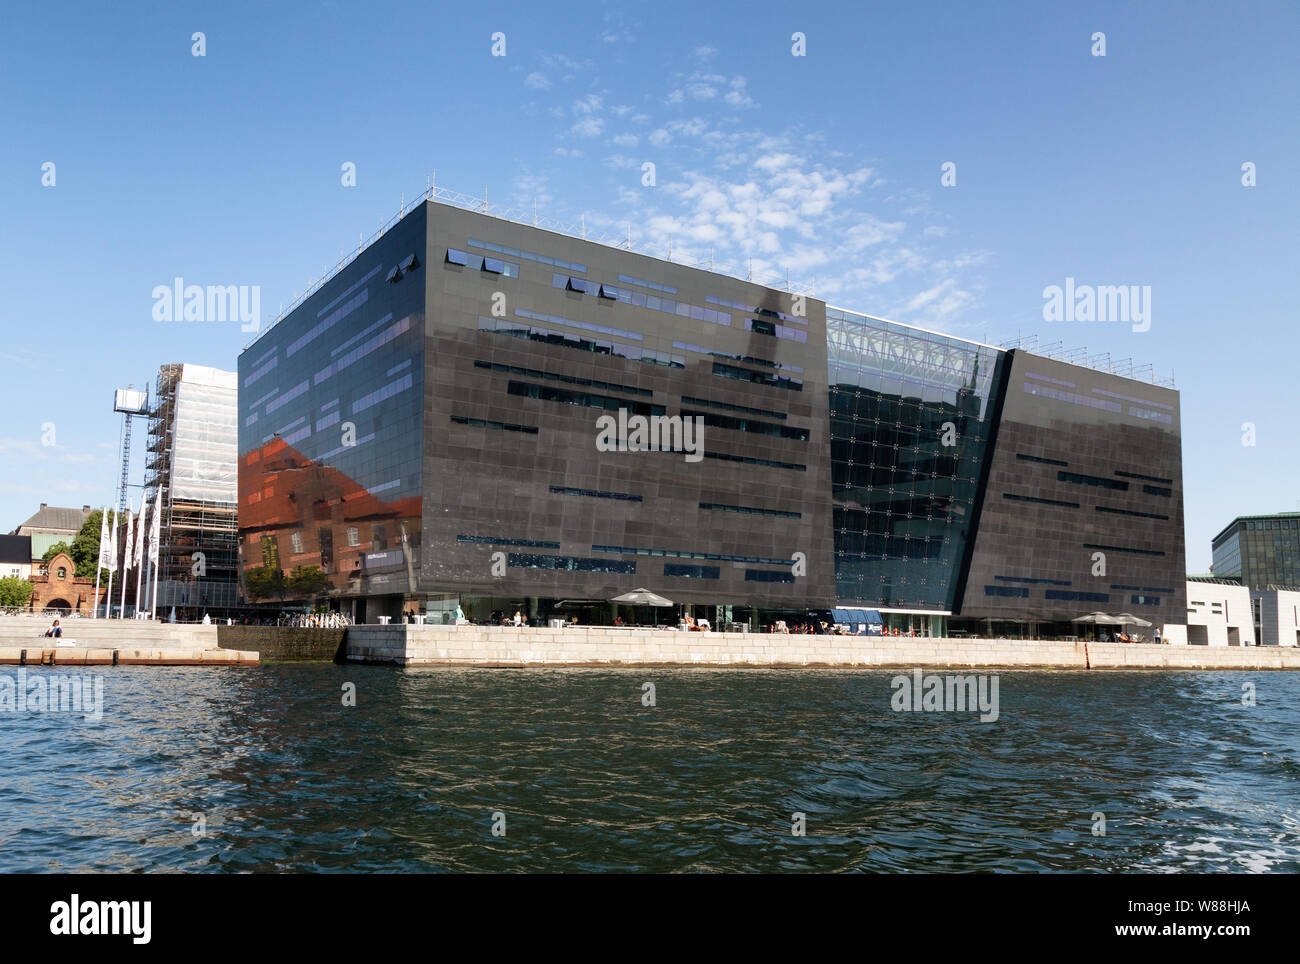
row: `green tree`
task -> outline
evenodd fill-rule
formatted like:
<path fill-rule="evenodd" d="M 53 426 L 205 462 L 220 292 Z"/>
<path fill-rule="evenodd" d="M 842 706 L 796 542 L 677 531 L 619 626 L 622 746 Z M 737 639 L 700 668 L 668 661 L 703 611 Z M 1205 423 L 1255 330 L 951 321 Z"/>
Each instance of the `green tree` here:
<path fill-rule="evenodd" d="M 318 566 L 296 566 L 287 580 L 287 588 L 296 596 L 305 597 L 313 600 L 330 585 L 328 577 Z"/>
<path fill-rule="evenodd" d="M 95 510 L 88 514 L 70 548 L 70 554 L 74 562 L 76 577 L 94 578 L 99 550 L 101 520 L 103 516 L 102 510 Z M 111 531 L 116 512 L 109 510 L 108 524 Z M 105 567 L 100 574 L 102 580 L 108 579 L 108 571 Z"/>
<path fill-rule="evenodd" d="M 248 570 L 245 574 L 245 590 L 251 599 L 266 599 L 277 597 L 283 599 L 286 588 L 284 573 L 278 569 L 263 566 Z"/>
<path fill-rule="evenodd" d="M 42 561 L 47 565 L 55 555 L 61 552 L 67 554 L 76 561 L 72 551 L 72 547 L 66 542 L 61 541 L 50 546 L 45 552 L 42 557 Z"/>
<path fill-rule="evenodd" d="M 26 608 L 32 594 L 34 587 L 28 580 L 17 577 L 5 577 L 0 579 L 0 607 L 7 608 Z"/>

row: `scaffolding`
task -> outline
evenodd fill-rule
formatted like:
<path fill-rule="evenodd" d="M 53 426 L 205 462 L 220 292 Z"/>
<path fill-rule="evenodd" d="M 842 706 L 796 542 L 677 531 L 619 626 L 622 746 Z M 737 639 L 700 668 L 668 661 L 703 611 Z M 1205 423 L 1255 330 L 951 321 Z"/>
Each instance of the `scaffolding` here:
<path fill-rule="evenodd" d="M 237 382 L 235 374 L 195 365 L 168 364 L 159 369 L 149 422 L 145 486 L 147 503 L 152 507 L 160 489 L 163 495 L 160 522 L 157 608 L 162 611 L 172 607 L 211 610 L 229 609 L 239 605 L 239 581 L 236 478 L 237 445 Z"/>

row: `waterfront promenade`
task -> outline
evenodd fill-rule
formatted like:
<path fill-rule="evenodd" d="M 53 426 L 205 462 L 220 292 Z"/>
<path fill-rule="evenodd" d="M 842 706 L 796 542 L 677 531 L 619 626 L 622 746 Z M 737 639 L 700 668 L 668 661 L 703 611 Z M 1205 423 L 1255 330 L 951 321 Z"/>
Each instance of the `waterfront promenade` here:
<path fill-rule="evenodd" d="M 1300 647 L 1226 647 L 970 638 L 886 637 L 685 631 L 642 628 L 588 627 L 545 628 L 392 624 L 332 629 L 174 624 L 143 621 L 70 620 L 61 641 L 42 637 L 45 626 L 29 617 L 0 617 L 0 664 L 63 665 L 255 665 L 262 661 L 331 661 L 400 666 L 558 667 L 571 666 L 669 666 L 811 668 L 979 667 L 990 668 L 1230 670 L 1300 670 Z"/>
<path fill-rule="evenodd" d="M 887 637 L 704 632 L 601 627 L 533 628 L 422 625 L 357 625 L 346 630 L 345 657 L 350 662 L 419 666 L 732 666 L 848 668 L 853 667 L 974 667 L 1100 669 L 1300 669 L 1300 649 L 1272 647 L 1220 647 L 967 638 Z"/>

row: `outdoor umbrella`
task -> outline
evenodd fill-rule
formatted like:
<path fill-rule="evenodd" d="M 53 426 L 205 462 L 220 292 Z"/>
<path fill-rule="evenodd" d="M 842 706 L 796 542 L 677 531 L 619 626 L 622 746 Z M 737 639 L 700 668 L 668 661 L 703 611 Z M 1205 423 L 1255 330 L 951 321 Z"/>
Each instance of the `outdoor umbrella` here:
<path fill-rule="evenodd" d="M 1124 625 L 1129 625 L 1146 627 L 1153 626 L 1152 622 L 1141 618 L 1129 613 L 1121 613 L 1116 617 Z"/>
<path fill-rule="evenodd" d="M 609 599 L 611 602 L 642 606 L 667 607 L 674 605 L 672 601 L 643 588 L 639 588 Z"/>
<path fill-rule="evenodd" d="M 672 601 L 644 588 L 639 588 L 612 598 L 611 602 L 637 606 L 649 606 L 659 608 L 673 606 Z M 655 617 L 655 624 L 657 627 L 657 611 Z"/>
<path fill-rule="evenodd" d="M 1146 620 L 1129 613 L 1121 613 L 1116 618 L 1121 624 L 1128 625 L 1144 626 L 1148 627 L 1154 624 L 1150 621 Z"/>
<path fill-rule="evenodd" d="M 1106 613 L 1098 611 L 1074 618 L 1070 622 L 1098 625 L 1123 625 L 1125 621 L 1117 617 L 1113 617 Z"/>
<path fill-rule="evenodd" d="M 1070 622 L 1101 626 L 1106 625 L 1118 626 L 1123 625 L 1123 621 L 1119 617 L 1115 617 L 1103 612 L 1098 611 L 1074 618 Z"/>

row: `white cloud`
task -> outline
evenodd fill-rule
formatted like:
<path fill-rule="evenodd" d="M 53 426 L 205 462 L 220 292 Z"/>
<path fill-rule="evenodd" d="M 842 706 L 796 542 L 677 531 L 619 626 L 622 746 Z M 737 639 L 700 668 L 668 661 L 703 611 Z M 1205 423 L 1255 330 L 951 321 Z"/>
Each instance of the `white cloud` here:
<path fill-rule="evenodd" d="M 959 288 L 955 279 L 948 278 L 915 295 L 903 305 L 900 317 L 923 313 L 936 324 L 948 324 L 975 301 L 975 296 L 970 292 Z"/>
<path fill-rule="evenodd" d="M 514 178 L 511 185 L 514 203 L 529 206 L 535 202 L 538 206 L 545 206 L 552 201 L 553 197 L 549 190 L 548 179 L 543 176 L 531 174 L 523 174 Z"/>
<path fill-rule="evenodd" d="M 562 82 L 570 82 L 577 79 L 580 74 L 592 71 L 595 67 L 591 60 L 576 60 L 564 54 L 547 52 L 543 51 L 538 54 L 537 60 L 547 73 L 548 81 L 552 74 L 558 74 Z"/>
<path fill-rule="evenodd" d="M 552 84 L 546 75 L 539 72 L 532 72 L 525 77 L 524 82 L 525 86 L 541 90 L 551 90 Z"/>
<path fill-rule="evenodd" d="M 674 133 L 685 136 L 700 137 L 705 135 L 708 130 L 707 123 L 701 118 L 695 117 L 688 120 L 675 121 L 668 124 L 668 129 Z"/>
<path fill-rule="evenodd" d="M 757 106 L 746 90 L 747 84 L 745 78 L 737 76 L 730 83 L 731 88 L 725 95 L 724 99 L 728 105 L 739 108 L 752 108 Z"/>
<path fill-rule="evenodd" d="M 925 192 L 891 187 L 874 161 L 839 152 L 829 136 L 798 127 L 766 128 L 753 120 L 755 103 L 745 77 L 702 69 L 670 79 L 666 97 L 644 101 L 660 107 L 607 106 L 608 93 L 596 87 L 569 105 L 564 146 L 555 155 L 567 158 L 584 156 L 571 139 L 598 140 L 604 150 L 590 152 L 613 200 L 605 210 L 584 211 L 588 237 L 621 243 L 631 224 L 634 249 L 686 263 L 709 264 L 743 277 L 751 270 L 756 281 L 782 285 L 787 274 L 797 290 L 816 277 L 815 293 L 870 313 L 941 329 L 963 325 L 963 316 L 979 305 L 981 286 L 976 271 L 988 252 L 957 250 Z M 659 166 L 657 187 L 645 188 L 627 172 L 639 169 L 646 148 Z M 691 51 L 700 62 L 716 56 L 712 46 Z"/>
<path fill-rule="evenodd" d="M 603 163 L 611 168 L 620 169 L 639 168 L 641 161 L 621 154 L 609 155 L 603 159 Z"/>
<path fill-rule="evenodd" d="M 40 352 L 36 352 L 26 348 L 18 348 L 8 351 L 0 351 L 0 361 L 11 363 L 30 370 L 52 372 L 61 371 L 62 369 L 53 365 L 56 357 L 52 354 Z"/>
<path fill-rule="evenodd" d="M 48 459 L 53 447 L 46 447 L 39 444 L 39 440 L 31 439 L 19 439 L 8 437 L 0 438 L 0 455 L 9 458 L 20 457 L 25 461 L 36 459 Z"/>
<path fill-rule="evenodd" d="M 898 239 L 906 229 L 906 223 L 902 221 L 888 222 L 883 221 L 868 213 L 857 223 L 853 225 L 844 233 L 842 240 L 848 250 L 856 252 Z"/>
<path fill-rule="evenodd" d="M 748 93 L 746 77 L 739 75 L 728 77 L 721 74 L 703 71 L 696 71 L 688 75 L 679 75 L 672 90 L 666 96 L 665 103 L 671 106 L 679 105 L 689 100 L 697 102 L 713 102 L 720 98 L 732 107 L 745 109 L 755 107 L 755 103 Z"/>

